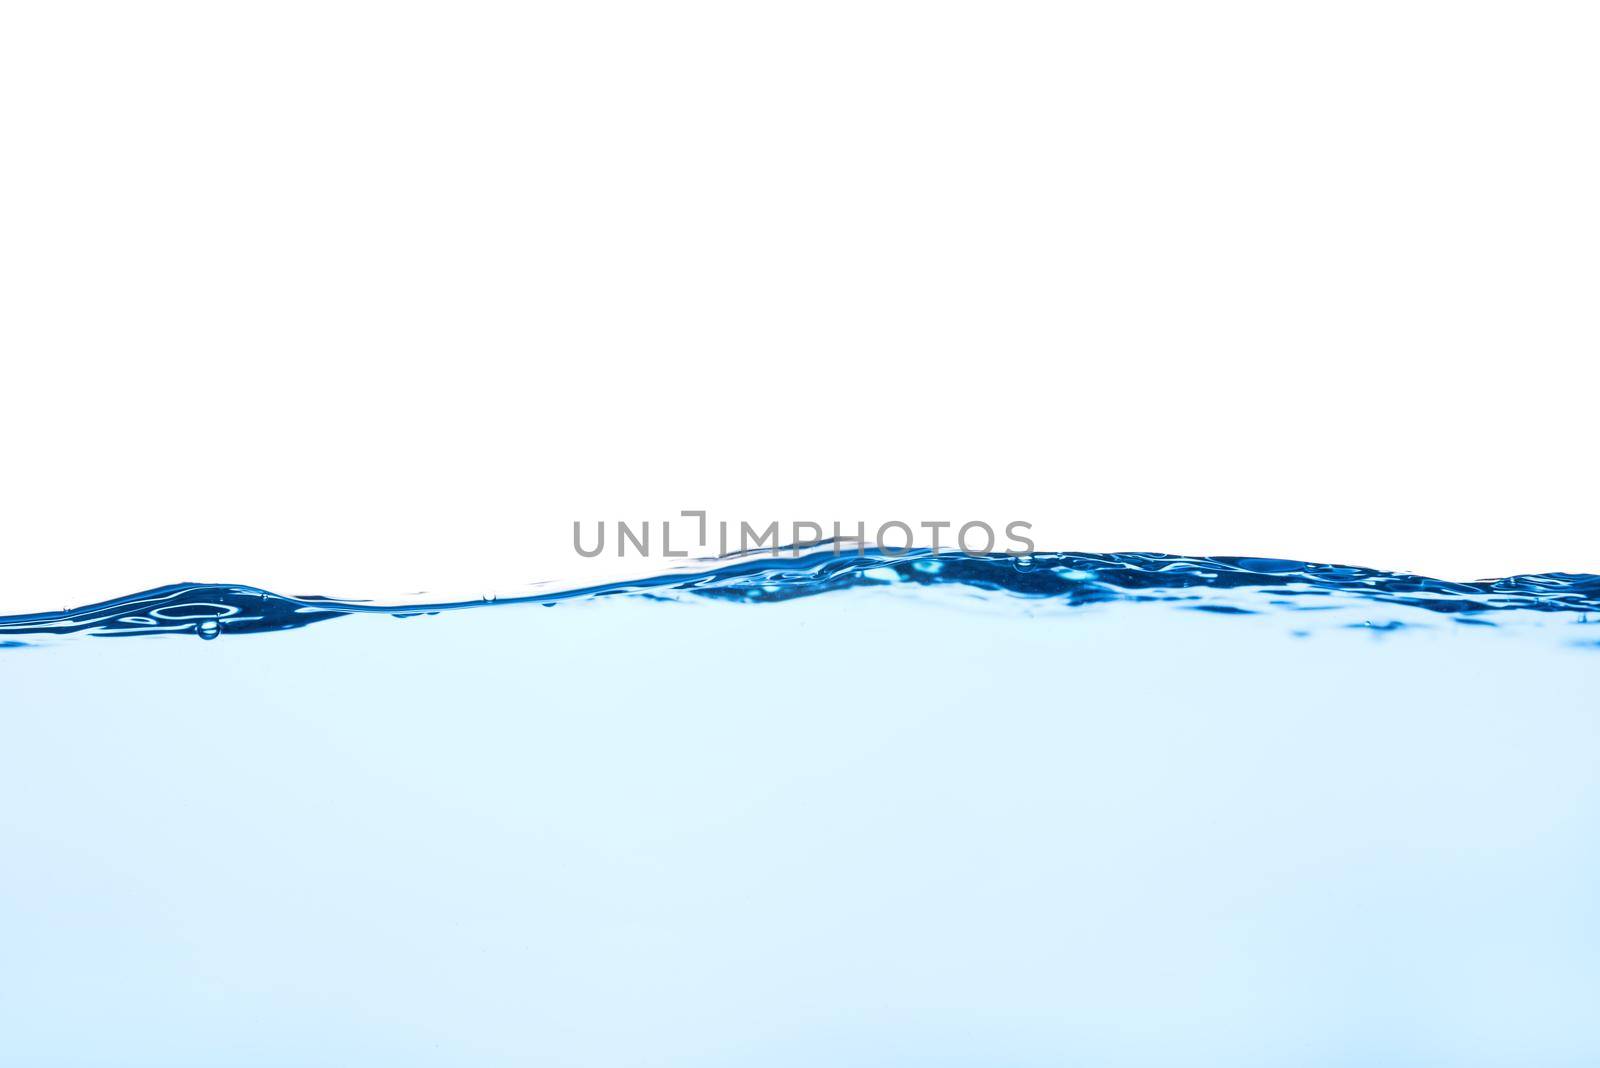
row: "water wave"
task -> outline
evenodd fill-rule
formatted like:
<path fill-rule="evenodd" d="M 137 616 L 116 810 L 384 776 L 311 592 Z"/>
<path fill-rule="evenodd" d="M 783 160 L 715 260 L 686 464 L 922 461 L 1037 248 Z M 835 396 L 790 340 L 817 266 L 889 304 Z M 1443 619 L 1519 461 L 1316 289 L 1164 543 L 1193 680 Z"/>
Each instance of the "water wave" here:
<path fill-rule="evenodd" d="M 864 588 L 963 589 L 981 597 L 1067 609 L 1112 602 L 1158 602 L 1224 616 L 1390 607 L 1448 616 L 1461 623 L 1498 626 L 1517 613 L 1571 613 L 1579 623 L 1600 615 L 1600 575 L 1560 573 L 1525 575 L 1473 582 L 1457 582 L 1359 567 L 1251 557 L 1196 557 L 1140 552 L 1107 554 L 1046 552 L 1020 557 L 915 550 L 892 554 L 879 550 L 842 552 L 832 548 L 795 557 L 764 556 L 717 562 L 706 569 L 514 597 L 414 604 L 389 604 L 281 594 L 242 584 L 179 583 L 61 612 L 0 617 L 0 647 L 27 645 L 41 637 L 80 635 L 99 637 L 186 634 L 200 637 L 282 631 L 346 616 L 366 614 L 405 616 L 514 604 L 554 605 L 616 597 L 676 600 L 708 599 L 749 604 L 764 604 Z M 1350 624 L 1386 631 L 1413 624 L 1398 619 L 1364 618 Z"/>

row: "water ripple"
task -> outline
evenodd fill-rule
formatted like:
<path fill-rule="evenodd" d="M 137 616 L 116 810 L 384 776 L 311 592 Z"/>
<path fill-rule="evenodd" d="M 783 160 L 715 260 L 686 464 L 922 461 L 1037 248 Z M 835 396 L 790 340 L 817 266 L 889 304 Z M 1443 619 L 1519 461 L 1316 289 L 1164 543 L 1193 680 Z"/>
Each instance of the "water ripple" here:
<path fill-rule="evenodd" d="M 1493 626 L 1517 613 L 1568 613 L 1585 623 L 1600 612 L 1600 575 L 1558 573 L 1516 576 L 1473 582 L 1455 582 L 1359 567 L 1251 557 L 1193 557 L 1151 553 L 1039 553 L 1023 557 L 915 550 L 897 553 L 814 551 L 796 558 L 764 556 L 719 562 L 709 569 L 522 596 L 415 604 L 384 604 L 308 596 L 290 597 L 246 585 L 182 583 L 62 612 L 0 617 L 0 649 L 27 646 L 18 636 L 37 638 L 72 635 L 103 637 L 186 634 L 200 637 L 282 631 L 344 616 L 376 613 L 405 616 L 508 604 L 560 604 L 619 596 L 672 601 L 700 599 L 759 604 L 867 588 L 959 588 L 1006 603 L 1029 602 L 1065 609 L 1114 602 L 1171 602 L 1177 607 L 1225 616 L 1312 612 L 1355 607 L 1421 610 L 1467 623 Z M 1344 624 L 1381 632 L 1401 629 L 1398 619 L 1367 619 Z"/>

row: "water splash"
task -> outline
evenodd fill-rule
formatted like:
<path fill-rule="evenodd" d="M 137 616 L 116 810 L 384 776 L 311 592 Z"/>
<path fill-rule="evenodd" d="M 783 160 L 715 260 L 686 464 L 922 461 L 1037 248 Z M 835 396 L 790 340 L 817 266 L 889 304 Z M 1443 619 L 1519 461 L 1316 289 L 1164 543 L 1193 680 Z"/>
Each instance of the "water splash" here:
<path fill-rule="evenodd" d="M 830 549 L 793 558 L 765 556 L 720 562 L 708 569 L 521 596 L 415 604 L 386 604 L 312 596 L 292 597 L 245 585 L 179 583 L 63 612 L 0 617 L 0 649 L 26 646 L 25 640 L 73 635 L 100 637 L 187 634 L 203 638 L 289 630 L 340 617 L 365 614 L 405 616 L 515 604 L 558 605 L 620 596 L 672 601 L 703 599 L 759 605 L 852 590 L 893 587 L 911 591 L 958 591 L 1001 603 L 1066 611 L 1111 602 L 1157 603 L 1224 616 L 1295 614 L 1297 635 L 1309 633 L 1307 612 L 1329 613 L 1319 624 L 1387 632 L 1420 625 L 1414 613 L 1404 620 L 1381 615 L 1386 610 L 1422 613 L 1464 624 L 1496 627 L 1531 613 L 1561 613 L 1565 622 L 1600 620 L 1600 575 L 1552 573 L 1462 583 L 1359 567 L 1251 557 L 1193 557 L 1141 552 L 1104 554 L 1048 552 L 1019 557 L 916 550 L 892 554 L 880 550 L 840 552 Z M 1572 644 L 1600 648 L 1592 638 Z"/>

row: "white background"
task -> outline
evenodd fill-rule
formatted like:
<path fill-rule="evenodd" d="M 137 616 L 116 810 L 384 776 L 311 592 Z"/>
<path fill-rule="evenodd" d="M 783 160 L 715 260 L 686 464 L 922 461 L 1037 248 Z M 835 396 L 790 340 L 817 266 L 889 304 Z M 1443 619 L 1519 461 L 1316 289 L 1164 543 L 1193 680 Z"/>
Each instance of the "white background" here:
<path fill-rule="evenodd" d="M 700 506 L 728 519 L 1030 519 L 1041 548 L 1284 555 L 1470 577 L 1540 570 L 1600 570 L 1592 480 L 1600 260 L 1597 16 L 1589 4 L 1098 5 L 87 4 L 7 5 L 0 33 L 0 611 L 46 610 L 175 580 L 239 581 L 292 593 L 472 595 L 618 568 L 572 554 L 572 520 L 660 518 Z"/>

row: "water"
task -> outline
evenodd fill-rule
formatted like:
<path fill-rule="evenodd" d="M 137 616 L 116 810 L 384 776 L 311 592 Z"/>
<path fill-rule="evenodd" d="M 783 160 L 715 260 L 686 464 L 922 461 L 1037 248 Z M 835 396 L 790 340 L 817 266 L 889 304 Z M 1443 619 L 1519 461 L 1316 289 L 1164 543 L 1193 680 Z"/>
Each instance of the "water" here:
<path fill-rule="evenodd" d="M 29 1065 L 1594 1065 L 1600 1057 L 1600 577 L 1534 576 L 1468 585 L 1282 561 L 1042 554 L 1021 561 L 926 555 L 745 561 L 714 571 L 470 607 L 350 604 L 229 586 L 178 586 L 73 613 L 0 621 L 0 1064 Z"/>

